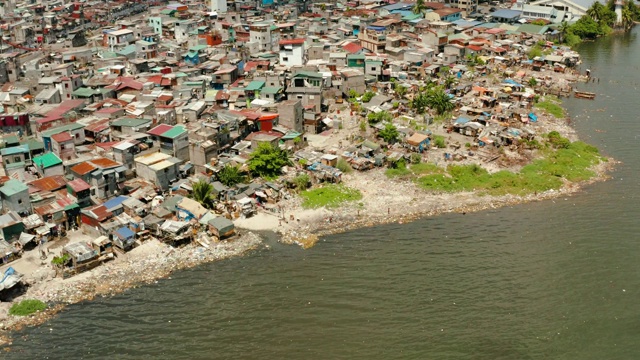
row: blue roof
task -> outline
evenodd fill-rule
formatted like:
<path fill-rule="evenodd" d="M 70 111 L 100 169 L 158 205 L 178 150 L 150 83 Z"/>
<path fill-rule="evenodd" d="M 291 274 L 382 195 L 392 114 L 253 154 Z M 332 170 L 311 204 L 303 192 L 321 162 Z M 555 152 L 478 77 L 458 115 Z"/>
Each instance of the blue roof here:
<path fill-rule="evenodd" d="M 521 15 L 522 11 L 518 10 L 504 9 L 500 9 L 490 14 L 490 16 L 495 17 L 510 19 L 515 19 L 519 17 Z"/>
<path fill-rule="evenodd" d="M 455 122 L 457 124 L 464 124 L 469 122 L 470 120 L 467 118 L 463 117 L 459 117 Z"/>
<path fill-rule="evenodd" d="M 122 204 L 122 202 L 123 202 L 129 198 L 125 196 L 118 196 L 103 203 L 102 205 L 104 205 L 106 209 L 112 209 Z"/>
<path fill-rule="evenodd" d="M 135 236 L 135 233 L 131 230 L 128 228 L 124 227 L 117 230 L 116 229 L 116 233 L 120 238 L 125 239 L 131 238 Z"/>

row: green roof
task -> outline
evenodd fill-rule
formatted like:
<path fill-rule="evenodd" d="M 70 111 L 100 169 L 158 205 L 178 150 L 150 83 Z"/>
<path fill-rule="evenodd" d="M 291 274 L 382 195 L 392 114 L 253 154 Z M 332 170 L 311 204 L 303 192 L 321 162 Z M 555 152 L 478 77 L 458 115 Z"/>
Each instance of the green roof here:
<path fill-rule="evenodd" d="M 550 28 L 547 26 L 542 26 L 531 24 L 522 24 L 517 30 L 518 32 L 532 34 L 543 34 Z"/>
<path fill-rule="evenodd" d="M 245 88 L 246 91 L 257 91 L 261 89 L 265 84 L 265 81 L 261 81 L 255 80 L 253 81 L 251 81 Z"/>
<path fill-rule="evenodd" d="M 282 87 L 264 87 L 263 89 L 262 87 L 261 93 L 268 94 L 276 94 L 282 91 Z"/>
<path fill-rule="evenodd" d="M 110 125 L 117 126 L 132 127 L 136 127 L 144 125 L 151 122 L 152 121 L 148 119 L 130 118 L 125 117 L 114 121 Z"/>
<path fill-rule="evenodd" d="M 202 86 L 204 82 L 203 80 L 199 80 L 197 81 L 186 81 L 181 84 L 184 86 Z"/>
<path fill-rule="evenodd" d="M 317 72 L 307 71 L 299 71 L 292 77 L 294 78 L 298 77 L 315 78 L 322 79 L 323 75 Z"/>
<path fill-rule="evenodd" d="M 177 10 L 168 9 L 164 9 L 160 11 L 160 14 L 167 15 L 172 15 Z"/>
<path fill-rule="evenodd" d="M 87 98 L 101 93 L 100 91 L 85 87 L 82 87 L 77 89 L 72 92 L 72 95 L 79 97 L 87 97 Z"/>
<path fill-rule="evenodd" d="M 116 51 L 116 54 L 121 55 L 127 56 L 128 55 L 132 55 L 136 53 L 136 45 L 129 45 L 122 49 L 123 50 Z M 142 39 L 141 41 L 143 41 Z"/>
<path fill-rule="evenodd" d="M 34 156 L 33 161 L 38 167 L 47 168 L 62 164 L 62 160 L 52 152 L 50 152 L 39 156 L 35 157 Z"/>
<path fill-rule="evenodd" d="M 6 196 L 12 196 L 24 191 L 28 191 L 28 187 L 22 182 L 18 180 L 14 179 L 10 179 L 10 180 L 4 183 L 4 186 L 0 187 L 0 192 Z"/>
<path fill-rule="evenodd" d="M 349 60 L 353 59 L 356 60 L 363 60 L 365 59 L 365 55 L 363 54 L 351 54 L 347 56 L 348 61 Z"/>
<path fill-rule="evenodd" d="M 160 136 L 164 137 L 173 139 L 182 134 L 186 132 L 186 130 L 183 126 L 177 125 L 172 128 L 172 129 L 165 132 Z"/>
<path fill-rule="evenodd" d="M 21 142 L 22 145 L 27 145 L 30 151 L 39 150 L 43 150 L 44 148 L 44 144 L 43 142 L 33 138 L 31 138 Z"/>
<path fill-rule="evenodd" d="M 65 125 L 54 128 L 53 129 L 42 132 L 42 137 L 50 137 L 56 134 L 67 131 L 72 131 L 85 128 L 84 127 L 84 125 L 77 123 L 72 123 Z"/>
<path fill-rule="evenodd" d="M 190 48 L 189 47 L 189 51 L 199 52 L 199 51 L 207 49 L 209 47 L 206 45 L 197 45 Z"/>
<path fill-rule="evenodd" d="M 19 139 L 17 135 L 7 135 L 2 138 L 2 141 L 6 144 L 12 144 L 19 143 Z"/>

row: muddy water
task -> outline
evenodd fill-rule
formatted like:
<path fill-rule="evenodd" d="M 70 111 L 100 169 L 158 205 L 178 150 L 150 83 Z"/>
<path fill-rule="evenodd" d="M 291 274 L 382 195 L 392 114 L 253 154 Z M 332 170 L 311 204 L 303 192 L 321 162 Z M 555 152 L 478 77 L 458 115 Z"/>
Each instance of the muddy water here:
<path fill-rule="evenodd" d="M 116 297 L 75 305 L 43 326 L 22 331 L 3 359 L 77 358 L 132 359 L 284 359 L 632 359 L 640 357 L 640 253 L 638 195 L 640 188 L 638 147 L 640 132 L 638 89 L 640 82 L 638 29 L 631 34 L 603 39 L 582 46 L 583 70 L 589 67 L 600 82 L 579 85 L 579 89 L 599 93 L 595 101 L 569 99 L 566 103 L 580 136 L 622 162 L 611 181 L 591 186 L 576 196 L 465 215 L 451 214 L 402 225 L 386 225 L 323 238 L 314 248 L 307 250 L 278 245 L 272 238 L 270 247 L 241 258 L 216 263 L 181 272 L 155 285 L 130 290 Z"/>

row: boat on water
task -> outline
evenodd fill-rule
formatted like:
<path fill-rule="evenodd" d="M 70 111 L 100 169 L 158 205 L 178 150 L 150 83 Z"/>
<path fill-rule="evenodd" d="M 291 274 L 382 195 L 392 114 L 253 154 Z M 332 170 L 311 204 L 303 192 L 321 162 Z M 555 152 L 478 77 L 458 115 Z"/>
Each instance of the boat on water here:
<path fill-rule="evenodd" d="M 596 94 L 591 92 L 578 91 L 574 91 L 574 95 L 576 98 L 591 99 L 591 100 L 595 99 Z"/>

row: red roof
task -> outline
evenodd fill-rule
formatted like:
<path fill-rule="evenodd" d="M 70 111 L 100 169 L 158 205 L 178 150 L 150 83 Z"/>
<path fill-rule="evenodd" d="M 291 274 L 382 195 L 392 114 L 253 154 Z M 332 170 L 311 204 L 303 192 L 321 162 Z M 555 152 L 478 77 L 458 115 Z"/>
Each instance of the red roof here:
<path fill-rule="evenodd" d="M 93 171 L 97 169 L 97 167 L 92 164 L 88 162 L 83 162 L 81 163 L 76 165 L 72 167 L 71 166 L 71 171 L 79 175 L 84 175 Z"/>
<path fill-rule="evenodd" d="M 113 215 L 110 211 L 108 211 L 104 205 L 98 205 L 93 207 L 85 209 L 84 212 L 91 214 L 94 218 L 100 222 L 104 221 L 105 220 Z"/>
<path fill-rule="evenodd" d="M 48 122 L 54 121 L 62 118 L 63 115 L 68 112 L 77 107 L 84 105 L 84 100 L 75 99 L 73 100 L 66 100 L 59 104 L 56 108 L 52 110 L 47 113 L 47 117 L 35 121 L 39 124 L 44 124 Z"/>
<path fill-rule="evenodd" d="M 299 38 L 297 39 L 288 39 L 280 40 L 279 44 L 282 45 L 300 45 L 304 44 L 305 40 L 304 38 Z"/>
<path fill-rule="evenodd" d="M 353 42 L 343 46 L 342 48 L 346 51 L 352 54 L 354 54 L 362 50 L 362 47 L 357 44 Z"/>
<path fill-rule="evenodd" d="M 67 183 L 72 190 L 76 193 L 80 192 L 81 191 L 90 189 L 90 185 L 88 184 L 83 180 L 78 178 L 74 180 Z"/>
<path fill-rule="evenodd" d="M 172 81 L 170 80 L 172 79 L 166 78 L 162 78 L 160 84 L 162 86 L 170 86 Z"/>
<path fill-rule="evenodd" d="M 66 132 L 62 132 L 51 136 L 52 139 L 59 143 L 63 142 L 70 141 L 73 139 L 70 134 L 71 133 Z"/>
<path fill-rule="evenodd" d="M 85 127 L 86 132 L 87 131 L 94 132 L 100 132 L 109 128 L 109 119 L 102 119 L 104 120 L 97 121 L 90 124 Z"/>
<path fill-rule="evenodd" d="M 161 124 L 151 129 L 146 133 L 152 135 L 159 136 L 168 131 L 174 128 L 170 125 L 165 124 Z"/>
<path fill-rule="evenodd" d="M 483 48 L 482 46 L 474 45 L 468 45 L 467 48 L 473 51 L 476 51 L 477 52 L 482 50 Z"/>

